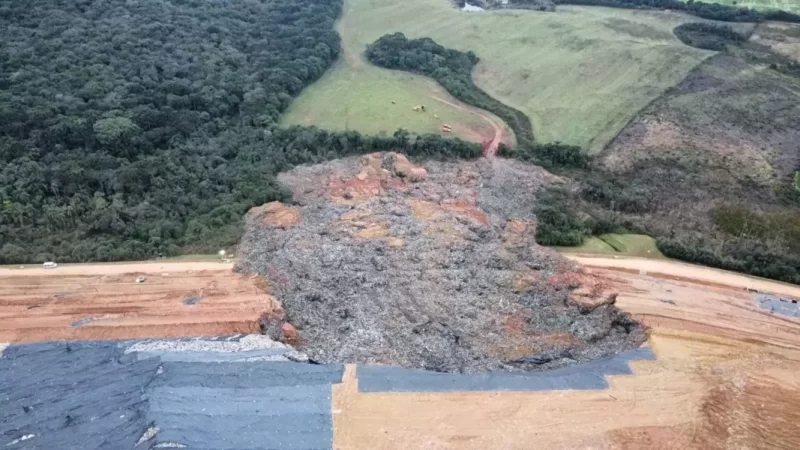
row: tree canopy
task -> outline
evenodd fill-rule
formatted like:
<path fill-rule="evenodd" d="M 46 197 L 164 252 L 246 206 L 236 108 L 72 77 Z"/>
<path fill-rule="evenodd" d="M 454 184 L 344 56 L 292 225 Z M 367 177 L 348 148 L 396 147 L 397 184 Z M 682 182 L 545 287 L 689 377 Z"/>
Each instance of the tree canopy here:
<path fill-rule="evenodd" d="M 352 132 L 331 133 L 311 128 L 278 129 L 276 122 L 293 98 L 326 70 L 340 53 L 339 37 L 332 26 L 341 9 L 341 0 L 246 0 L 230 1 L 170 0 L 35 0 L 0 3 L 0 263 L 38 262 L 51 259 L 70 261 L 133 259 L 217 249 L 237 242 L 242 214 L 253 205 L 287 198 L 274 176 L 292 165 L 396 146 L 413 154 L 478 156 L 479 146 L 455 140 L 444 142 L 439 138 L 398 136 L 371 139 Z"/>

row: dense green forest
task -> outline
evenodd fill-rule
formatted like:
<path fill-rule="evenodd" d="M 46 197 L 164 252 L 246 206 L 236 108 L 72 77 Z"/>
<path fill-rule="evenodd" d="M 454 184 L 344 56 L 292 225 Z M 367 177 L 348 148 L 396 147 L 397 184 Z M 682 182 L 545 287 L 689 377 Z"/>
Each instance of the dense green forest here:
<path fill-rule="evenodd" d="M 382 138 L 301 128 L 279 129 L 275 122 L 296 94 L 319 77 L 339 54 L 339 37 L 332 26 L 341 9 L 341 0 L 256 0 L 211 2 L 196 0 L 35 0 L 0 3 L 0 263 L 136 259 L 187 252 L 213 251 L 237 241 L 243 213 L 256 204 L 287 197 L 275 180 L 276 174 L 292 165 L 398 146 L 414 155 L 479 156 L 479 145 L 432 136 L 414 137 L 404 132 Z"/>
<path fill-rule="evenodd" d="M 515 134 L 517 145 L 514 149 L 503 147 L 500 152 L 501 156 L 513 156 L 523 160 L 543 165 L 550 168 L 584 166 L 589 161 L 579 147 L 556 143 L 540 145 L 535 143 L 530 120 L 525 114 L 498 101 L 476 86 L 471 77 L 472 69 L 479 60 L 473 52 L 466 52 L 445 48 L 429 38 L 408 40 L 402 32 L 383 36 L 367 47 L 365 54 L 368 60 L 374 64 L 386 68 L 409 71 L 431 77 L 444 87 L 451 95 L 468 104 L 491 112 L 505 121 Z"/>
<path fill-rule="evenodd" d="M 800 15 L 780 10 L 772 10 L 760 11 L 745 7 L 732 6 L 714 3 L 676 0 L 553 0 L 555 4 L 565 4 L 599 6 L 613 7 L 631 9 L 664 9 L 684 12 L 707 19 L 731 22 L 760 22 L 770 20 L 800 23 Z"/>

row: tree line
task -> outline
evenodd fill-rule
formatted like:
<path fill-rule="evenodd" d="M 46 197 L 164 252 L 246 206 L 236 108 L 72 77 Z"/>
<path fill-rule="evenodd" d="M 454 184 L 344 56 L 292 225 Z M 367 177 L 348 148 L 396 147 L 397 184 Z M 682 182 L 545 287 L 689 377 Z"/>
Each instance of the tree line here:
<path fill-rule="evenodd" d="M 535 143 L 530 120 L 524 113 L 495 99 L 474 84 L 471 74 L 479 59 L 472 51 L 464 52 L 453 49 L 445 48 L 429 38 L 414 39 L 410 40 L 401 32 L 382 36 L 366 48 L 365 55 L 371 63 L 386 68 L 417 73 L 434 79 L 456 98 L 468 104 L 491 112 L 505 121 L 515 134 L 517 144 L 513 149 L 502 146 L 498 154 L 536 163 L 550 168 L 567 167 L 582 167 L 588 165 L 588 158 L 579 147 L 560 144 L 561 143 L 541 144 Z"/>
<path fill-rule="evenodd" d="M 103 261 L 146 258 L 190 252 L 212 252 L 238 241 L 242 216 L 250 207 L 273 200 L 286 200 L 289 196 L 276 181 L 276 174 L 295 165 L 384 149 L 398 149 L 417 156 L 475 157 L 481 154 L 479 145 L 432 136 L 412 136 L 403 131 L 388 137 L 370 137 L 351 132 L 332 133 L 312 128 L 278 128 L 277 120 L 296 94 L 319 77 L 340 54 L 339 36 L 332 27 L 341 10 L 341 0 L 300 0 L 244 1 L 156 0 L 145 2 L 118 0 L 35 0 L 0 4 L 0 264 L 38 262 L 54 259 L 62 261 Z"/>
<path fill-rule="evenodd" d="M 686 1 L 676 0 L 553 0 L 556 5 L 563 4 L 612 7 L 630 9 L 661 9 L 685 12 L 706 19 L 730 22 L 748 22 L 779 21 L 800 23 L 800 15 L 781 10 L 766 10 L 762 11 L 749 8 L 690 0 Z"/>

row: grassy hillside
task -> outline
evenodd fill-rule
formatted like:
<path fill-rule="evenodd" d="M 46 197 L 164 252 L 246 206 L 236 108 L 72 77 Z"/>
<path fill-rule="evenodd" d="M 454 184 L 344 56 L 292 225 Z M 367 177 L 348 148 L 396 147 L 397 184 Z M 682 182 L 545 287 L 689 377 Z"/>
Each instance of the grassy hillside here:
<path fill-rule="evenodd" d="M 663 254 L 659 251 L 653 238 L 645 235 L 633 234 L 604 234 L 599 236 L 594 236 L 587 238 L 581 246 L 575 247 L 557 247 L 558 250 L 565 253 L 595 253 L 610 254 L 656 258 L 664 258 Z"/>
<path fill-rule="evenodd" d="M 355 130 L 370 134 L 392 133 L 400 127 L 418 133 L 441 133 L 442 124 L 450 125 L 455 136 L 478 142 L 492 137 L 493 131 L 491 125 L 468 106 L 453 98 L 433 80 L 406 72 L 382 69 L 364 62 L 349 50 L 345 50 L 346 54 L 318 82 L 311 86 L 290 106 L 281 123 L 287 125 L 298 124 L 308 126 L 314 125 L 331 130 Z M 424 105 L 427 110 L 423 113 L 412 110 L 416 105 Z M 452 104 L 463 105 L 460 109 Z"/>
<path fill-rule="evenodd" d="M 406 97 L 420 100 L 435 94 L 410 75 L 370 68 L 361 55 L 365 47 L 383 34 L 400 30 L 410 38 L 431 37 L 442 45 L 463 51 L 472 50 L 482 59 L 474 73 L 476 84 L 501 101 L 526 113 L 531 119 L 536 137 L 540 142 L 559 141 L 599 150 L 643 107 L 668 87 L 676 84 L 691 69 L 712 53 L 685 46 L 674 37 L 671 30 L 677 25 L 694 19 L 676 13 L 564 6 L 554 13 L 527 11 L 495 11 L 479 13 L 465 13 L 440 0 L 410 0 L 400 3 L 389 0 L 347 0 L 338 28 L 342 36 L 345 59 L 297 99 L 283 119 L 284 124 L 309 124 L 342 129 L 343 117 L 349 117 L 348 127 L 362 131 L 394 131 L 398 126 L 421 132 L 431 128 L 405 106 L 390 115 L 384 111 L 391 106 L 387 93 L 396 101 Z"/>
<path fill-rule="evenodd" d="M 668 256 L 796 283 L 800 282 L 800 195 L 795 187 L 796 172 L 800 169 L 800 76 L 790 59 L 766 51 L 770 48 L 753 42 L 738 49 L 732 49 L 707 60 L 674 89 L 644 110 L 601 155 L 593 173 L 601 175 L 605 180 L 593 184 L 584 197 L 598 205 L 614 209 L 624 227 L 659 237 L 659 249 Z"/>

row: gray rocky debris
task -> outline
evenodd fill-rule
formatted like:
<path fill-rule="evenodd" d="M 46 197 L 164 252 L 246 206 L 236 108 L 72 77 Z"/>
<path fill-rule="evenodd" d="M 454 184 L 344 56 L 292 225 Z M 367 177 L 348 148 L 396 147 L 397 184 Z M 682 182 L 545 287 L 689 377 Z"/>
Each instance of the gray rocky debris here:
<path fill-rule="evenodd" d="M 285 318 L 300 332 L 300 348 L 315 362 L 379 363 L 446 372 L 470 373 L 491 370 L 545 370 L 597 358 L 639 346 L 646 339 L 643 327 L 612 305 L 613 300 L 589 308 L 573 300 L 571 290 L 581 282 L 577 265 L 535 242 L 534 200 L 538 189 L 561 180 L 539 167 L 504 159 L 426 163 L 423 171 L 398 154 L 374 154 L 296 168 L 279 177 L 293 192 L 295 203 L 287 206 L 276 202 L 251 210 L 246 219 L 245 232 L 239 251 L 238 272 L 262 274 L 285 310 Z"/>

